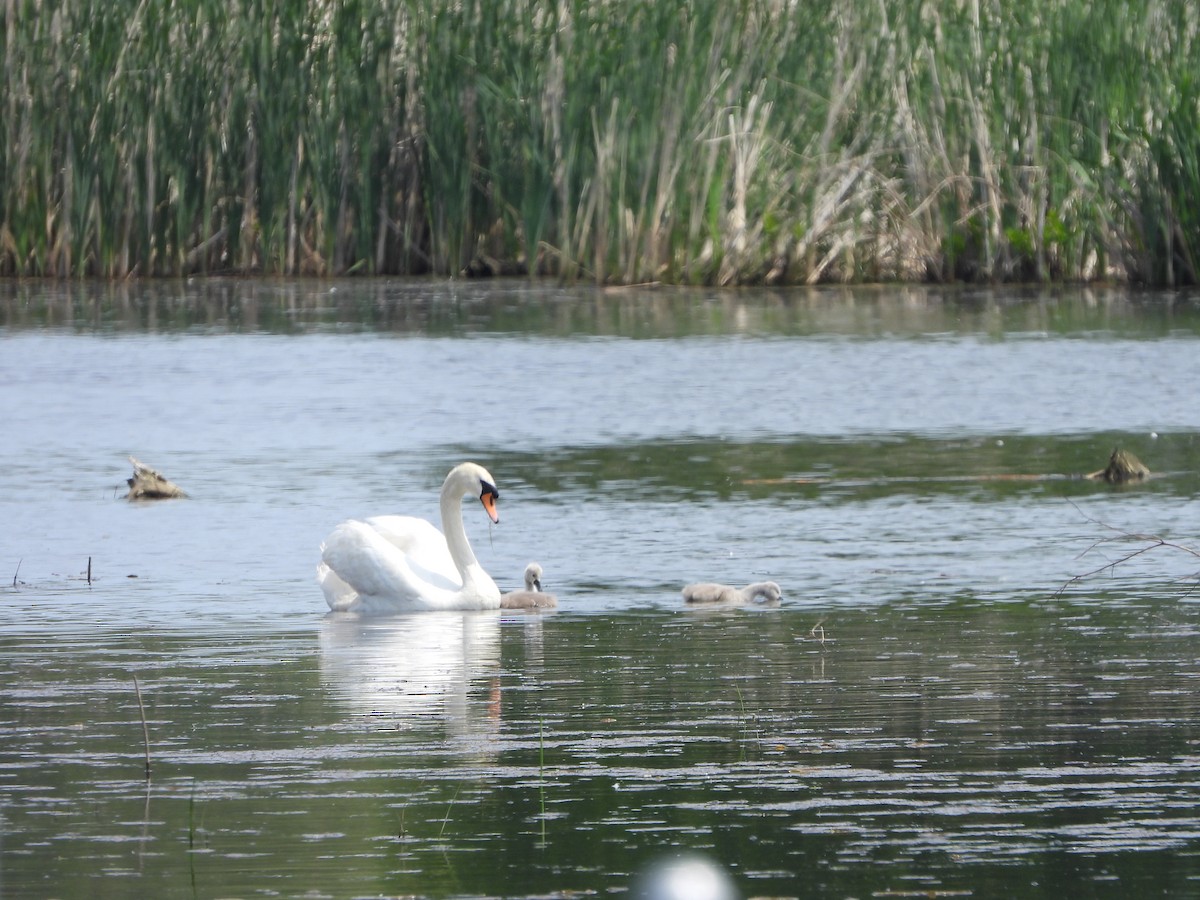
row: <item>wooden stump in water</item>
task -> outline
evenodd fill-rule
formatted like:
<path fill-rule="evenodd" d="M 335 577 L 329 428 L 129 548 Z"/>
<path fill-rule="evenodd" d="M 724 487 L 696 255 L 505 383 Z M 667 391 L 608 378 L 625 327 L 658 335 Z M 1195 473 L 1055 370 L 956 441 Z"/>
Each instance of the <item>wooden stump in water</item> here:
<path fill-rule="evenodd" d="M 1141 481 L 1148 477 L 1150 473 L 1148 468 L 1133 454 L 1119 448 L 1115 448 L 1105 469 L 1091 473 L 1087 477 L 1094 480 L 1103 480 L 1111 484 L 1122 484 L 1134 481 Z"/>
<path fill-rule="evenodd" d="M 133 476 L 126 481 L 129 487 L 126 499 L 131 501 L 178 498 L 183 498 L 187 496 L 185 492 L 158 472 L 145 465 L 131 455 L 129 459 L 134 468 Z"/>

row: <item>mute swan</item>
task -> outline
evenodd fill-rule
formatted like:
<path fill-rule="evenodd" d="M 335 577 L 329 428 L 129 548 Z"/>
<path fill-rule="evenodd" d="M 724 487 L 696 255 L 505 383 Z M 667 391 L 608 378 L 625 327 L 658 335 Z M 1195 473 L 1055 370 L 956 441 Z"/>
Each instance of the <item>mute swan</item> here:
<path fill-rule="evenodd" d="M 782 591 L 777 583 L 770 581 L 751 584 L 741 589 L 727 585 L 711 583 L 696 583 L 685 586 L 682 591 L 685 602 L 692 604 L 714 604 L 739 605 L 752 602 L 759 598 L 766 604 L 778 604 L 782 598 Z"/>
<path fill-rule="evenodd" d="M 495 609 L 500 607 L 500 590 L 475 558 L 463 526 L 462 499 L 465 495 L 478 496 L 493 524 L 499 521 L 496 505 L 499 495 L 492 476 L 482 467 L 470 462 L 457 465 L 447 476 L 440 492 L 440 510 L 444 534 L 428 521 L 411 516 L 379 516 L 360 521 L 351 519 L 337 526 L 322 545 L 322 560 L 316 575 L 331 609 L 379 613 L 448 609 Z"/>
<path fill-rule="evenodd" d="M 530 562 L 526 568 L 524 574 L 525 589 L 504 593 L 501 598 L 501 609 L 533 609 L 552 608 L 557 606 L 557 596 L 542 591 L 541 578 L 543 571 L 541 566 L 535 562 Z"/>

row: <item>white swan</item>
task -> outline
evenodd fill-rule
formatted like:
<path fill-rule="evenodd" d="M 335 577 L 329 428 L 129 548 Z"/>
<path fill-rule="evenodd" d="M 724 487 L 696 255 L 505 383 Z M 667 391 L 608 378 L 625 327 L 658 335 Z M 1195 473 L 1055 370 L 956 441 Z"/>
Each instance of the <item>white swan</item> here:
<path fill-rule="evenodd" d="M 492 476 L 482 467 L 470 462 L 457 465 L 447 476 L 440 492 L 440 511 L 444 534 L 427 520 L 406 516 L 379 516 L 360 521 L 351 519 L 337 526 L 322 545 L 322 560 L 316 574 L 331 609 L 377 613 L 454 609 L 495 609 L 500 607 L 500 590 L 474 556 L 463 526 L 462 498 L 467 495 L 478 496 L 493 523 L 499 523 L 496 505 L 499 495 Z"/>
<path fill-rule="evenodd" d="M 526 568 L 524 574 L 525 589 L 504 593 L 501 597 L 501 609 L 534 609 L 553 608 L 557 606 L 557 596 L 542 591 L 541 579 L 543 572 L 542 568 L 537 562 L 530 562 Z"/>
<path fill-rule="evenodd" d="M 782 593 L 778 584 L 772 581 L 753 583 L 741 589 L 729 585 L 710 583 L 696 583 L 685 586 L 682 590 L 683 599 L 690 604 L 709 604 L 739 605 L 752 602 L 759 598 L 766 604 L 778 604 L 782 598 Z"/>

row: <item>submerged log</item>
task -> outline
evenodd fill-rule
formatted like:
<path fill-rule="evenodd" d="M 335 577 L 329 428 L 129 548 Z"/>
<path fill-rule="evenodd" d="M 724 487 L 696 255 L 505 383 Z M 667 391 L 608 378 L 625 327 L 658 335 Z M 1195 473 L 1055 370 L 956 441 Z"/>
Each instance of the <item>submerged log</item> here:
<path fill-rule="evenodd" d="M 183 498 L 187 496 L 185 492 L 158 472 L 130 455 L 129 459 L 134 468 L 133 476 L 126 481 L 130 489 L 125 498 L 129 501 L 179 498 Z"/>
<path fill-rule="evenodd" d="M 1094 480 L 1102 480 L 1112 484 L 1123 484 L 1133 481 L 1142 481 L 1150 475 L 1149 469 L 1133 454 L 1119 448 L 1114 448 L 1106 468 L 1089 474 L 1085 477 Z"/>

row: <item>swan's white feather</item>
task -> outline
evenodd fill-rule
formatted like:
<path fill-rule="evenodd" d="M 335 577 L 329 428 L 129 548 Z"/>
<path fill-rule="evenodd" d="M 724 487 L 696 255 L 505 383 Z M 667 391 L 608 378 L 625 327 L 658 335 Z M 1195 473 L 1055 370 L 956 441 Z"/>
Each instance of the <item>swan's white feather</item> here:
<path fill-rule="evenodd" d="M 324 593 L 331 610 L 338 611 L 350 609 L 358 597 L 358 593 L 351 587 L 339 578 L 325 563 L 321 563 L 317 570 L 317 579 Z"/>
<path fill-rule="evenodd" d="M 365 520 L 378 534 L 406 555 L 421 559 L 425 567 L 436 571 L 457 572 L 443 533 L 429 521 L 414 516 L 384 515 L 371 517 Z"/>
<path fill-rule="evenodd" d="M 427 557 L 397 552 L 397 545 L 365 522 L 349 521 L 338 525 L 326 540 L 322 560 L 341 580 L 364 598 L 391 598 L 397 602 L 436 606 L 450 601 L 446 596 L 460 590 L 463 585 L 451 563 L 450 573 L 424 565 Z"/>

